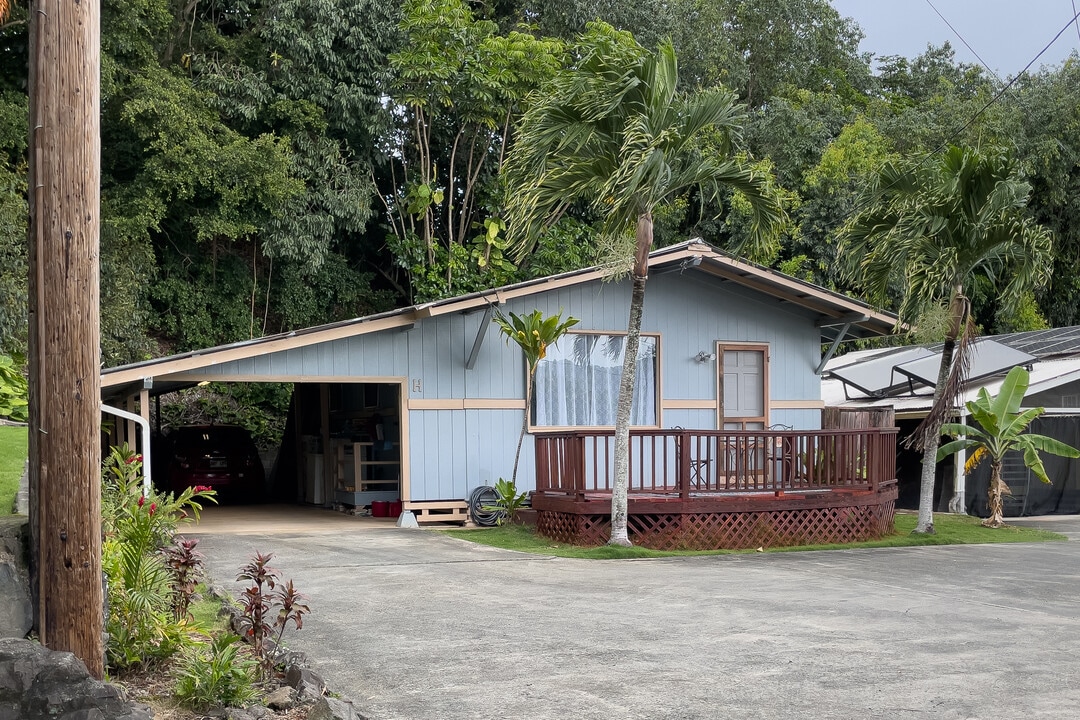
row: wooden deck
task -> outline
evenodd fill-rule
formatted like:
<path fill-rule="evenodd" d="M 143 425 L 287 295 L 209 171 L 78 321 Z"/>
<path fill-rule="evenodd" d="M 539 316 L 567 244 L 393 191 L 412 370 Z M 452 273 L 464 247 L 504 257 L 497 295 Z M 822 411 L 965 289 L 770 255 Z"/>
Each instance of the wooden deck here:
<path fill-rule="evenodd" d="M 738 548 L 856 541 L 880 537 L 891 531 L 896 498 L 895 461 L 896 428 L 850 430 L 782 431 L 637 430 L 631 433 L 628 503 L 630 538 L 637 544 L 665 549 Z M 610 430 L 536 434 L 537 489 L 532 498 L 539 532 L 554 539 L 579 544 L 601 544 L 609 537 L 614 441 Z"/>

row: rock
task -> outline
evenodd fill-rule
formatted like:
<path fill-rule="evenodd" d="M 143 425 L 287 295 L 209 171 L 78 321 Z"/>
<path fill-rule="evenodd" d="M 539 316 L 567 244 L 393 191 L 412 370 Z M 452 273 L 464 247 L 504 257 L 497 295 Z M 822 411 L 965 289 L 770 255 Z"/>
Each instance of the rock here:
<path fill-rule="evenodd" d="M 265 697 L 265 705 L 274 710 L 284 710 L 289 709 L 295 706 L 294 692 L 293 688 L 283 685 Z"/>
<path fill-rule="evenodd" d="M 296 689 L 301 694 L 306 694 L 320 696 L 325 692 L 326 686 L 325 681 L 318 675 L 312 671 L 297 664 L 288 665 L 285 676 L 286 683 L 291 687 Z M 302 686 L 307 687 L 301 691 Z"/>
<path fill-rule="evenodd" d="M 91 678 L 83 663 L 69 652 L 55 652 L 27 640 L 9 638 L 0 640 L 0 718 L 18 718 L 22 720 L 52 720 L 59 717 L 69 720 L 152 720 L 152 714 L 146 706 L 126 701 L 117 687 Z"/>
<path fill-rule="evenodd" d="M 296 666 L 305 667 L 308 665 L 308 659 L 304 652 L 292 650 L 287 650 L 283 655 L 282 663 L 286 668 L 286 672 L 289 667 L 296 665 Z"/>
<path fill-rule="evenodd" d="M 308 713 L 308 720 L 367 720 L 366 716 L 362 715 L 353 708 L 351 701 L 347 701 L 329 697 L 321 697 Z"/>
<path fill-rule="evenodd" d="M 221 716 L 226 720 L 261 720 L 267 716 L 268 712 L 266 708 L 262 706 L 253 706 L 248 708 L 242 708 L 234 707 L 226 708 Z"/>
<path fill-rule="evenodd" d="M 305 681 L 301 681 L 297 687 L 296 692 L 298 700 L 302 702 L 309 703 L 313 702 L 324 695 L 326 691 L 325 686 L 317 686 L 310 684 Z"/>
<path fill-rule="evenodd" d="M 27 520 L 24 516 L 0 516 L 0 637 L 11 638 L 24 638 L 31 629 L 33 621 L 33 608 L 31 603 L 27 565 L 25 559 L 26 551 L 24 541 L 28 529 Z"/>

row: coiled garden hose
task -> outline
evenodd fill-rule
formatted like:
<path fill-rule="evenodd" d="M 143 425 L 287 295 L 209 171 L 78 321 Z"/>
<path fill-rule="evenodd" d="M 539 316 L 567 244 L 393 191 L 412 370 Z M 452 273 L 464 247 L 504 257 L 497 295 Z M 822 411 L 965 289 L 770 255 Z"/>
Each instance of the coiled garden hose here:
<path fill-rule="evenodd" d="M 472 491 L 468 501 L 471 518 L 478 526 L 489 527 L 496 526 L 504 513 L 500 510 L 483 509 L 494 507 L 498 500 L 498 496 L 494 488 L 490 486 L 479 486 Z"/>

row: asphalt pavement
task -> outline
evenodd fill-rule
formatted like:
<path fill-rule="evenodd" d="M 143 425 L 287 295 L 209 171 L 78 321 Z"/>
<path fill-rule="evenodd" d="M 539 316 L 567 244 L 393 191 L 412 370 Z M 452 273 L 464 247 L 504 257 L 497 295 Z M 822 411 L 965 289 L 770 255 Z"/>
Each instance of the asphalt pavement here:
<path fill-rule="evenodd" d="M 408 530 L 316 509 L 212 508 L 198 530 L 210 572 L 224 587 L 236 589 L 235 570 L 256 551 L 275 553 L 274 565 L 310 599 L 311 612 L 301 631 L 286 632 L 286 644 L 305 653 L 330 686 L 374 720 L 518 718 L 675 719 L 1080 718 L 1080 517 L 1024 520 L 1071 536 L 1071 542 L 738 555 L 652 560 L 589 561 L 538 556 L 485 547 L 427 530 Z"/>

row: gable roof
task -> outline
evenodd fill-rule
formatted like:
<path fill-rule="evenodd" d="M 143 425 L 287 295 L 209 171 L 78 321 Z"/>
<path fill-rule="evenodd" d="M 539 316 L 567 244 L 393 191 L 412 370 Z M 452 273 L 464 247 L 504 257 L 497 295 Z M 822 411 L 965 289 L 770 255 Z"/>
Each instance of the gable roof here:
<path fill-rule="evenodd" d="M 589 268 L 531 280 L 485 291 L 454 297 L 343 321 L 106 369 L 101 372 L 102 389 L 112 388 L 152 377 L 194 370 L 216 364 L 409 325 L 426 318 L 476 309 L 515 298 L 603 279 L 608 272 L 598 265 Z M 698 238 L 650 252 L 650 272 L 700 272 L 762 293 L 818 314 L 824 342 L 834 340 L 844 327 L 848 339 L 891 334 L 898 321 L 895 315 L 873 309 L 870 305 L 757 264 L 735 258 L 712 247 Z"/>

